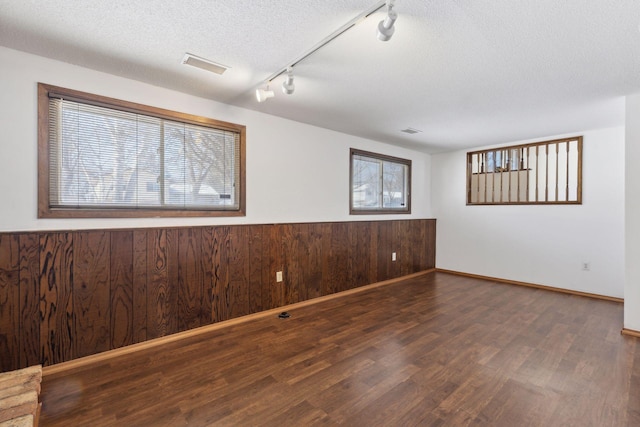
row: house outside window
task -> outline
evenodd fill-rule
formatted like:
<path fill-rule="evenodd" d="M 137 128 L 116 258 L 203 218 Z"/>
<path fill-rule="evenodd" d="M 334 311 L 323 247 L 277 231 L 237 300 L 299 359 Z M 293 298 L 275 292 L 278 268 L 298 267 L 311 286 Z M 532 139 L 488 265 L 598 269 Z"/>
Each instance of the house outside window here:
<path fill-rule="evenodd" d="M 351 149 L 350 160 L 350 214 L 409 213 L 410 211 L 411 160 L 404 159 L 355 149 Z"/>

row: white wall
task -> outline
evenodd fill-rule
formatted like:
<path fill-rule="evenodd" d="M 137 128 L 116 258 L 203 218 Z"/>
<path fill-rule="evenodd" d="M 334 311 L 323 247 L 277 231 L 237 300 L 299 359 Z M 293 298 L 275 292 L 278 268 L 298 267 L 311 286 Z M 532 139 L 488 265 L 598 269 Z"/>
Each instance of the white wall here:
<path fill-rule="evenodd" d="M 436 267 L 457 271 L 623 298 L 624 291 L 624 170 L 621 166 L 624 162 L 625 131 L 622 127 L 576 133 L 564 136 L 584 135 L 583 150 L 583 204 L 558 206 L 466 206 L 466 150 L 432 156 L 433 213 L 438 220 Z M 582 271 L 582 262 L 590 262 L 590 271 Z M 512 144 L 526 143 L 534 141 L 519 141 Z M 563 136 L 549 136 L 549 140 Z"/>
<path fill-rule="evenodd" d="M 424 218 L 431 218 L 430 195 L 430 155 L 291 121 L 264 114 L 219 103 L 131 80 L 0 47 L 0 231 L 144 227 L 188 225 L 333 221 Z M 246 125 L 247 133 L 247 216 L 240 218 L 161 218 L 139 219 L 37 219 L 37 82 L 41 82 L 125 100 Z M 412 215 L 351 216 L 348 212 L 349 152 L 350 147 L 411 159 L 413 163 Z"/>
<path fill-rule="evenodd" d="M 626 100 L 626 133 L 625 156 L 625 190 L 626 194 L 625 211 L 625 256 L 626 260 L 625 271 L 625 284 L 624 293 L 625 297 L 624 320 L 624 327 L 640 332 L 640 166 L 640 115 L 640 93 L 632 96 L 628 96 Z"/>

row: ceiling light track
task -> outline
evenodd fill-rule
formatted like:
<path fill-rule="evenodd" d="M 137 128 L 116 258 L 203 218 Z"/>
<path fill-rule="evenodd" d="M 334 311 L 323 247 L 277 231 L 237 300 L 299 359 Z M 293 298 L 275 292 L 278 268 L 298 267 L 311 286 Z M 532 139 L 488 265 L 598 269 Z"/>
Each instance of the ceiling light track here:
<path fill-rule="evenodd" d="M 394 30 L 393 26 L 397 17 L 397 13 L 392 9 L 396 0 L 380 1 L 364 11 L 333 32 L 311 48 L 268 77 L 265 81 L 266 89 L 256 89 L 256 96 L 259 102 L 263 102 L 267 99 L 274 96 L 273 91 L 269 91 L 269 84 L 274 80 L 287 72 L 287 79 L 283 85 L 283 93 L 290 94 L 294 92 L 293 81 L 293 68 L 298 64 L 337 38 L 381 9 L 386 5 L 388 9 L 388 16 L 378 24 L 378 39 L 384 41 L 389 40 L 393 34 Z M 265 98 L 265 93 L 270 92 L 270 95 Z M 380 33 L 384 30 L 384 34 Z M 284 88 L 287 84 L 287 89 Z"/>

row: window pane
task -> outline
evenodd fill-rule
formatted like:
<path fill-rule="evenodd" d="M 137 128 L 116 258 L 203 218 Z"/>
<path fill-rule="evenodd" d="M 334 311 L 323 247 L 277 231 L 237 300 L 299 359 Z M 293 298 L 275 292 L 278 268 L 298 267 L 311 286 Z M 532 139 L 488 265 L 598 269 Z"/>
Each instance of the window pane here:
<path fill-rule="evenodd" d="M 231 207 L 237 207 L 239 197 L 237 191 L 239 187 L 237 184 L 239 177 L 237 168 L 233 167 L 238 161 L 240 157 L 238 135 L 228 132 L 222 137 L 218 137 L 222 142 L 224 150 L 224 173 L 219 171 L 213 177 L 210 185 L 215 187 L 213 182 L 221 182 L 221 186 L 219 192 L 219 203 L 224 206 Z M 215 178 L 218 175 L 222 175 L 221 179 Z"/>
<path fill-rule="evenodd" d="M 236 174 L 235 167 L 237 158 L 236 151 L 236 139 L 234 134 L 191 125 L 168 122 L 165 125 L 164 149 L 166 166 L 166 180 L 165 195 L 167 204 L 194 207 L 237 207 L 235 189 Z"/>
<path fill-rule="evenodd" d="M 179 207 L 184 206 L 187 199 L 186 193 L 192 193 L 192 188 L 185 180 L 186 162 L 184 141 L 185 137 L 184 133 L 183 126 L 175 123 L 166 123 L 164 129 L 163 148 L 165 169 L 164 182 L 164 195 L 166 204 Z"/>
<path fill-rule="evenodd" d="M 380 181 L 380 162 L 375 160 L 364 158 L 356 155 L 353 160 L 353 208 L 379 208 L 382 206 L 380 194 L 381 194 Z"/>
<path fill-rule="evenodd" d="M 159 142 L 161 139 L 161 120 L 139 115 L 137 124 L 136 171 L 136 202 L 138 206 L 160 206 L 162 201 L 161 196 L 162 169 Z"/>
<path fill-rule="evenodd" d="M 351 149 L 351 213 L 382 213 L 389 212 L 410 213 L 409 191 L 410 181 L 410 161 L 371 153 Z"/>
<path fill-rule="evenodd" d="M 136 117 L 103 108 L 66 101 L 58 101 L 55 105 L 60 111 L 58 124 L 60 139 L 51 145 L 52 157 L 57 158 L 60 166 L 55 181 L 56 188 L 51 192 L 57 195 L 57 199 L 51 203 L 57 206 L 114 206 L 135 207 L 138 203 L 138 170 L 140 163 L 136 154 L 140 151 L 157 151 L 158 140 L 152 141 L 147 134 L 157 133 L 159 121 L 139 122 Z M 153 156 L 146 155 L 144 170 L 154 170 L 156 162 Z M 154 144 L 148 148 L 149 143 Z"/>
<path fill-rule="evenodd" d="M 385 161 L 383 164 L 383 186 L 384 190 L 383 195 L 383 206 L 386 208 L 403 208 L 406 204 L 406 195 L 404 190 L 406 186 L 406 166 L 396 163 Z"/>

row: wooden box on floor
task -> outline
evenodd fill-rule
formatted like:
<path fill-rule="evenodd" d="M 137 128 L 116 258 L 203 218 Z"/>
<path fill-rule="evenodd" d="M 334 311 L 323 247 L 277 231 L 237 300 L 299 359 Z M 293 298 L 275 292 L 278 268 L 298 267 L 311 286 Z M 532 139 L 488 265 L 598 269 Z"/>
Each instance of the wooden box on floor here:
<path fill-rule="evenodd" d="M 0 374 L 0 427 L 10 427 L 37 426 L 40 407 L 39 399 L 42 376 L 42 365 L 38 365 L 18 370 Z"/>

